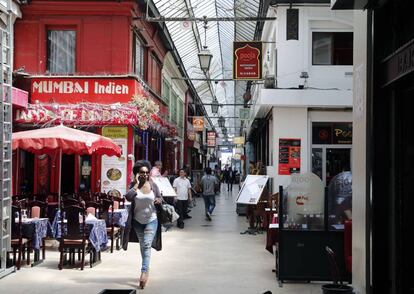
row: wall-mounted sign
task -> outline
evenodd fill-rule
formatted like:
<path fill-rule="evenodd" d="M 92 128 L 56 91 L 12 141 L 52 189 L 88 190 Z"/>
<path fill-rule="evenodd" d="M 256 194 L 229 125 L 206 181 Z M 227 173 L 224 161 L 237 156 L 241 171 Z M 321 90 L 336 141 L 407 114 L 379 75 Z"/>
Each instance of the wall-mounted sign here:
<path fill-rule="evenodd" d="M 383 82 L 383 87 L 384 87 L 393 82 L 408 74 L 414 70 L 414 39 L 405 45 L 400 48 L 395 52 L 383 61 L 383 67 L 385 74 L 385 78 Z"/>
<path fill-rule="evenodd" d="M 69 105 L 51 104 L 29 104 L 26 109 L 16 109 L 16 115 L 15 122 L 20 123 L 44 123 L 53 122 L 54 124 L 58 124 L 62 123 L 66 125 L 74 124 L 79 125 L 134 125 L 138 124 L 137 110 L 134 106 L 121 105 L 87 104 L 86 103 L 77 105 L 73 104 Z"/>
<path fill-rule="evenodd" d="M 300 158 L 301 146 L 301 139 L 293 139 L 279 138 L 279 160 L 278 175 L 289 175 L 293 173 L 300 173 L 300 166 L 301 162 Z"/>
<path fill-rule="evenodd" d="M 196 137 L 196 135 L 194 131 L 195 130 L 187 130 L 187 136 L 190 141 L 195 141 Z"/>
<path fill-rule="evenodd" d="M 126 193 L 127 181 L 127 163 L 126 156 L 127 152 L 128 132 L 128 127 L 102 127 L 102 135 L 111 138 L 120 148 L 121 146 L 122 153 L 120 157 L 102 155 L 101 182 L 101 191 L 110 194 L 114 196 L 120 197 Z"/>
<path fill-rule="evenodd" d="M 193 119 L 193 127 L 195 132 L 202 131 L 204 130 L 204 117 L 202 116 L 194 116 Z"/>
<path fill-rule="evenodd" d="M 122 103 L 129 103 L 133 94 L 137 94 L 149 97 L 149 93 L 145 91 L 142 85 L 136 80 L 131 78 L 127 79 L 112 78 L 108 79 L 96 78 L 64 78 L 42 77 L 40 78 L 32 78 L 30 91 L 31 101 L 37 101 L 47 103 L 53 102 L 63 104 L 67 104 L 74 103 L 79 101 L 95 103 L 98 101 L 102 104 L 109 104 L 115 101 Z"/>
<path fill-rule="evenodd" d="M 252 41 L 248 42 L 233 42 L 233 79 L 238 80 L 256 80 L 262 78 L 262 42 L 255 42 Z"/>
<path fill-rule="evenodd" d="M 216 133 L 214 132 L 209 131 L 208 133 L 207 131 L 207 146 L 210 147 L 215 147 L 216 143 Z"/>
<path fill-rule="evenodd" d="M 239 145 L 244 145 L 245 141 L 245 138 L 242 136 L 238 137 L 234 137 L 233 142 L 234 144 Z"/>
<path fill-rule="evenodd" d="M 312 125 L 312 144 L 352 144 L 352 123 L 340 122 L 342 123 L 318 122 L 314 122 Z"/>

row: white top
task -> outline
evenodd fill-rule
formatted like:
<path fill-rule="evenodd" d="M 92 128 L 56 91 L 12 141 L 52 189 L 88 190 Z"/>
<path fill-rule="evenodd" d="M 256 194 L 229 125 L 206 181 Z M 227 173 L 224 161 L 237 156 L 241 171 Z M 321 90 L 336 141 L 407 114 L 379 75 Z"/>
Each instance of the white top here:
<path fill-rule="evenodd" d="M 189 180 L 187 178 L 183 178 L 179 177 L 175 179 L 173 183 L 173 187 L 176 188 L 177 192 L 177 199 L 180 200 L 188 200 L 189 196 L 188 193 L 189 195 L 188 189 L 192 188 L 191 187 L 191 184 Z"/>
<path fill-rule="evenodd" d="M 154 204 L 155 196 L 153 190 L 149 193 L 145 194 L 138 190 L 134 200 L 135 200 L 134 219 L 140 223 L 141 224 L 147 224 L 151 222 L 157 218 L 156 209 Z"/>

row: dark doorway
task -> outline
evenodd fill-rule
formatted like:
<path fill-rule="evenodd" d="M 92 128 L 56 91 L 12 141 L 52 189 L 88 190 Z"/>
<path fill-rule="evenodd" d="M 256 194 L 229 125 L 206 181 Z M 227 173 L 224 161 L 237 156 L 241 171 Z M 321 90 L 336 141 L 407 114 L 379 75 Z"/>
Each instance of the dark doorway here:
<path fill-rule="evenodd" d="M 75 179 L 75 160 L 74 155 L 70 155 L 62 154 L 62 159 L 61 180 L 61 194 L 67 193 L 71 194 L 74 193 Z"/>

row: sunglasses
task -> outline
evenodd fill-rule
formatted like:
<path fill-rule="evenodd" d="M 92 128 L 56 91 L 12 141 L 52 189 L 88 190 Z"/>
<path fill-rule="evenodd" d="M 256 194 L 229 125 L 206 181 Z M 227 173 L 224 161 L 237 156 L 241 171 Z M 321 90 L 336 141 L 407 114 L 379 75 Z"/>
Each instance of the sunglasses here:
<path fill-rule="evenodd" d="M 151 172 L 148 171 L 139 171 L 139 174 L 144 175 L 145 174 L 147 175 Z"/>

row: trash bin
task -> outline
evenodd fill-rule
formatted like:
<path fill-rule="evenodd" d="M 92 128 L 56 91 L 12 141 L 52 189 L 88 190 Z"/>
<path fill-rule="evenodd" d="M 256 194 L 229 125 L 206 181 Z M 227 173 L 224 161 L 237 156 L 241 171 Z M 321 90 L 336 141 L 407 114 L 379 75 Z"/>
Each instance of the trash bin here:
<path fill-rule="evenodd" d="M 134 289 L 104 289 L 104 290 L 98 293 L 99 294 L 136 294 L 136 290 Z"/>
<path fill-rule="evenodd" d="M 324 284 L 326 285 L 322 285 L 323 294 L 353 294 L 353 287 L 347 285 L 337 284 Z"/>

